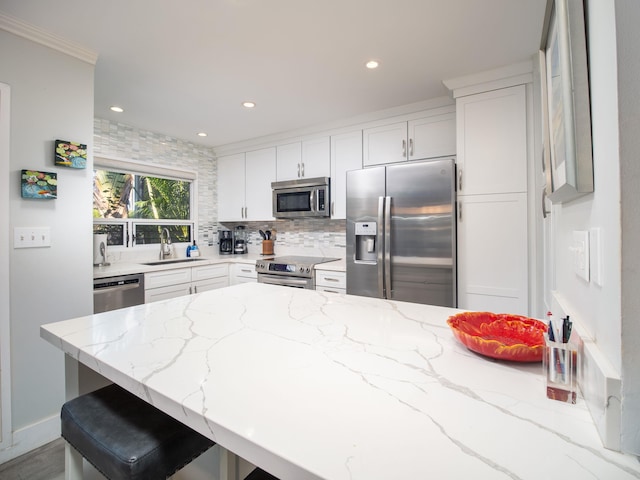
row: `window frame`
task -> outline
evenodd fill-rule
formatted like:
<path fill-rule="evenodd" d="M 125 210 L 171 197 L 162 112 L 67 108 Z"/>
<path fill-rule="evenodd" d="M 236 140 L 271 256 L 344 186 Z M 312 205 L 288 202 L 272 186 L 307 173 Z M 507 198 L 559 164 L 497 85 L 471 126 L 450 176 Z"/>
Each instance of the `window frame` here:
<path fill-rule="evenodd" d="M 185 225 L 189 227 L 191 240 L 197 240 L 198 226 L 197 200 L 198 196 L 198 176 L 196 171 L 172 168 L 150 162 L 138 161 L 122 158 L 94 155 L 93 170 L 105 170 L 182 181 L 190 182 L 190 204 L 189 208 L 190 218 L 185 220 L 163 219 L 145 219 L 137 218 L 115 219 L 93 218 L 93 225 L 124 225 L 124 245 L 110 245 L 109 248 L 114 251 L 124 250 L 135 247 L 140 250 L 149 249 L 157 249 L 159 244 L 155 243 L 147 244 L 137 244 L 135 240 L 136 224 L 169 225 Z M 178 245 L 186 245 L 192 242 L 172 242 Z"/>

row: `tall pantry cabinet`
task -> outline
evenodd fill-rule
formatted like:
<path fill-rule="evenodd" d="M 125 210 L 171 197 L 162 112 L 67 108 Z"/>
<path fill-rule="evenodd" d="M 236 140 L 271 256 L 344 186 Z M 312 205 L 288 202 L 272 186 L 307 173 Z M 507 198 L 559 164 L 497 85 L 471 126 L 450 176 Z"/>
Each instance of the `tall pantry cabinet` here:
<path fill-rule="evenodd" d="M 457 161 L 458 308 L 529 315 L 529 290 L 527 192 L 527 160 L 528 156 L 527 137 L 527 98 L 525 85 L 518 85 L 483 92 L 456 96 Z"/>

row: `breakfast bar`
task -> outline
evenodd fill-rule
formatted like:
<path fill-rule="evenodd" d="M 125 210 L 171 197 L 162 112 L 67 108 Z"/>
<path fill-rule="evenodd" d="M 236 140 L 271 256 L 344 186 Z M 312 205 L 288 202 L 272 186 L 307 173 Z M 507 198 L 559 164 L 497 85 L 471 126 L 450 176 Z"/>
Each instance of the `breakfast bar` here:
<path fill-rule="evenodd" d="M 541 364 L 504 362 L 487 358 L 469 351 L 455 339 L 445 320 L 461 310 L 252 283 L 225 288 L 41 326 L 41 337 L 66 353 L 67 373 L 77 361 L 218 443 L 221 447 L 284 480 L 374 480 L 444 478 L 504 479 L 579 478 L 614 479 L 640 479 L 638 458 L 604 449 L 583 399 L 573 405 L 547 399 Z M 68 394 L 73 396 L 75 378 L 67 378 Z"/>

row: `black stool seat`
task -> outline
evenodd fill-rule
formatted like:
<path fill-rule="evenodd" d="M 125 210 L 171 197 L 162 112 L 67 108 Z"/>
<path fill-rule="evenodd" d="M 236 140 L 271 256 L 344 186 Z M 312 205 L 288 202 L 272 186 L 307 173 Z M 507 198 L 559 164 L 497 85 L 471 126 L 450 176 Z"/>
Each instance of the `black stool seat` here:
<path fill-rule="evenodd" d="M 61 412 L 62 436 L 86 459 L 109 480 L 164 480 L 214 445 L 214 442 L 118 386 L 114 384 L 69 401 L 63 405 Z"/>
<path fill-rule="evenodd" d="M 258 468 L 255 468 L 246 478 L 245 476 L 245 480 L 279 480 L 278 478 Z"/>

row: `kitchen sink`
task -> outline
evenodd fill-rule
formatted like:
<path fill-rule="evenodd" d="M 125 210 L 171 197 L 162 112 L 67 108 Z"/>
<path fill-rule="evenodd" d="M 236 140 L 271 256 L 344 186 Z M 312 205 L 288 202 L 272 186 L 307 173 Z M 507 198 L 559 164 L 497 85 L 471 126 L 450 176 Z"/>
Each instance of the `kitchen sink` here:
<path fill-rule="evenodd" d="M 142 263 L 143 265 L 152 266 L 164 265 L 180 263 L 187 263 L 205 260 L 204 258 L 182 258 L 184 259 L 164 260 L 156 261 L 152 262 L 148 262 Z"/>

